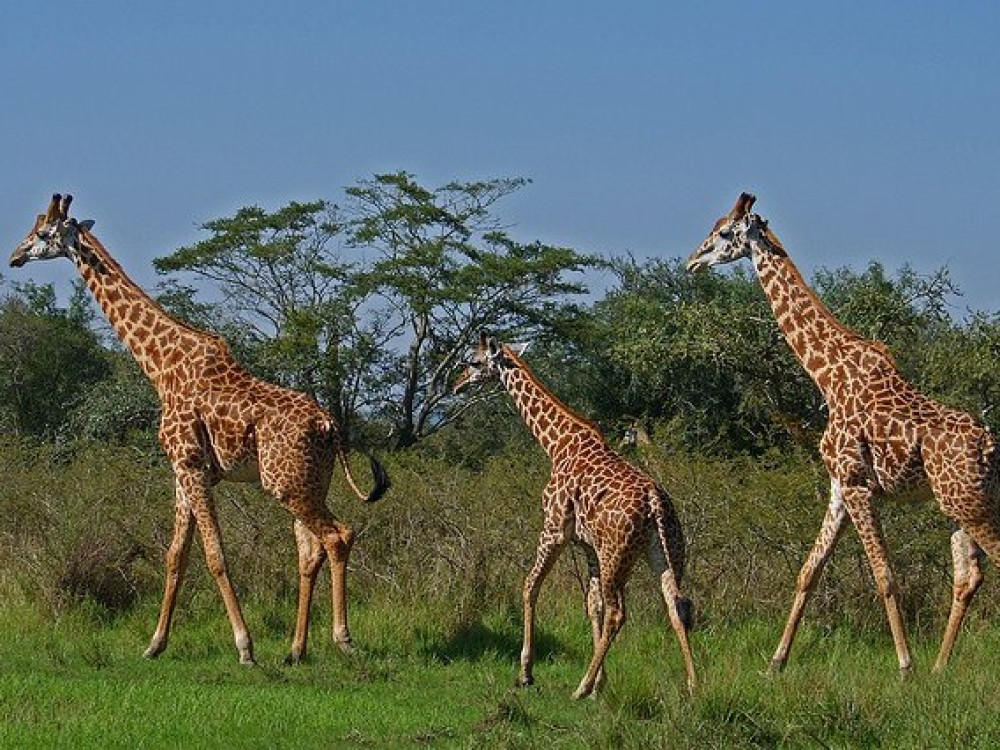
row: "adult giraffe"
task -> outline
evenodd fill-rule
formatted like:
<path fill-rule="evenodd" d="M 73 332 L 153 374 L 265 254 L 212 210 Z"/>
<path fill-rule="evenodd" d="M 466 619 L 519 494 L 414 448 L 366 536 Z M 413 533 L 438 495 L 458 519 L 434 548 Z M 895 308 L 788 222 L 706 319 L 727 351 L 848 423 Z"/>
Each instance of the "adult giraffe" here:
<path fill-rule="evenodd" d="M 859 534 L 885 606 L 902 674 L 911 670 L 911 658 L 900 611 L 899 592 L 872 499 L 926 483 L 930 486 L 942 511 L 958 525 L 951 538 L 954 578 L 951 612 L 934 668 L 940 671 L 947 663 L 971 599 L 982 582 L 981 561 L 983 549 L 995 563 L 1000 563 L 1000 486 L 998 453 L 995 438 L 970 415 L 942 405 L 922 395 L 903 377 L 883 344 L 864 339 L 837 320 L 807 285 L 768 224 L 751 210 L 756 198 L 744 192 L 690 258 L 686 267 L 693 272 L 750 256 L 785 340 L 825 397 L 829 420 L 819 450 L 831 480 L 830 500 L 820 532 L 798 576 L 796 595 L 781 639 L 771 663 L 771 671 L 780 671 L 786 662 L 804 608 L 819 575 L 830 555 L 849 515 Z"/>
<path fill-rule="evenodd" d="M 157 627 L 145 655 L 153 658 L 165 649 L 178 589 L 185 572 L 195 520 L 200 533 L 208 566 L 216 581 L 228 613 L 241 663 L 254 663 L 252 642 L 227 570 L 211 489 L 219 480 L 257 481 L 293 514 L 300 582 L 296 625 L 289 661 L 299 661 L 306 652 L 308 617 L 315 580 L 327 555 L 331 561 L 333 638 L 344 651 L 350 650 L 345 583 L 347 559 L 355 537 L 352 528 L 333 519 L 325 502 L 336 459 L 340 461 L 353 492 L 372 503 L 386 492 L 390 483 L 379 463 L 371 459 L 375 486 L 366 497 L 354 483 L 335 421 L 308 396 L 256 379 L 235 360 L 222 337 L 201 331 L 171 317 L 128 276 L 91 232 L 93 221 L 78 221 L 67 214 L 72 197 L 56 195 L 9 260 L 16 268 L 30 261 L 66 257 L 71 260 L 115 330 L 155 388 L 162 404 L 159 438 L 175 474 L 175 514 L 173 536 L 168 552 L 165 590 Z"/>
<path fill-rule="evenodd" d="M 552 460 L 551 476 L 543 494 L 543 528 L 538 543 L 535 562 L 524 583 L 524 635 L 518 685 L 533 683 L 535 607 L 543 580 L 568 542 L 578 541 L 586 552 L 590 577 L 586 611 L 591 620 L 594 650 L 592 660 L 573 697 L 580 698 L 590 695 L 604 680 L 603 662 L 608 649 L 625 620 L 624 588 L 636 558 L 645 554 L 661 588 L 670 621 L 680 643 L 689 691 L 694 689 L 696 679 L 688 637 L 691 621 L 691 605 L 678 588 L 686 564 L 682 530 L 669 496 L 648 475 L 628 463 L 609 446 L 595 425 L 571 411 L 538 380 L 517 352 L 482 333 L 478 346 L 452 388 L 456 393 L 470 384 L 491 378 L 498 379 L 511 396 L 524 421 Z"/>

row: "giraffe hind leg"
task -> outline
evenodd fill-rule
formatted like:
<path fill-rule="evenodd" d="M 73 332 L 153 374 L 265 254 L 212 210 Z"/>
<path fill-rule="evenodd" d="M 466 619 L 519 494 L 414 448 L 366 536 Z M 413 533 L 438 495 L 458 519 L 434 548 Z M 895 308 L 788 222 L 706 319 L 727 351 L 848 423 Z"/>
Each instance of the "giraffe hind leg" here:
<path fill-rule="evenodd" d="M 300 662 L 306 656 L 309 622 L 309 613 L 316 580 L 326 558 L 326 551 L 318 538 L 297 518 L 294 523 L 294 531 L 298 549 L 299 585 L 296 624 L 291 650 L 285 662 L 291 664 Z"/>
<path fill-rule="evenodd" d="M 953 588 L 951 608 L 948 621 L 934 667 L 935 672 L 941 671 L 947 664 L 971 601 L 983 580 L 981 565 L 983 550 L 964 529 L 959 528 L 951 535 L 951 546 L 953 561 Z"/>

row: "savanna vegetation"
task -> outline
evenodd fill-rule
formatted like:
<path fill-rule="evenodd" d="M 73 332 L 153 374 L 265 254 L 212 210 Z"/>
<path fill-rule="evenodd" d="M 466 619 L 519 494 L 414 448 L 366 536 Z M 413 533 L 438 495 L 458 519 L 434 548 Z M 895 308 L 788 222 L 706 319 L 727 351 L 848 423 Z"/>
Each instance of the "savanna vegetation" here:
<path fill-rule="evenodd" d="M 798 572 L 823 515 L 828 482 L 814 450 L 826 418 L 820 397 L 785 345 L 750 270 L 689 276 L 680 261 L 588 256 L 567 248 L 515 239 L 502 218 L 503 199 L 530 186 L 517 178 L 427 187 L 399 172 L 361 180 L 335 202 L 293 203 L 273 211 L 251 206 L 204 225 L 204 239 L 157 260 L 159 301 L 173 314 L 224 335 L 245 365 L 263 377 L 308 392 L 339 418 L 355 447 L 381 455 L 395 485 L 378 505 L 362 506 L 338 483 L 330 494 L 334 513 L 359 528 L 349 580 L 352 631 L 363 653 L 346 659 L 329 646 L 328 602 L 318 597 L 309 664 L 281 667 L 293 620 L 297 578 L 290 516 L 252 486 L 221 486 L 217 499 L 229 563 L 258 645 L 259 670 L 239 669 L 219 598 L 196 553 L 185 583 L 170 648 L 156 663 L 139 658 L 155 621 L 173 515 L 170 470 L 156 444 L 156 396 L 79 287 L 62 303 L 52 288 L 8 278 L 0 311 L 0 667 L 0 746 L 99 744 L 294 746 L 416 744 L 680 747 L 737 746 L 994 745 L 1000 731 L 990 678 L 995 668 L 997 598 L 989 582 L 977 599 L 949 673 L 932 679 L 929 668 L 950 600 L 949 526 L 929 499 L 888 500 L 881 512 L 916 647 L 917 677 L 900 684 L 884 618 L 861 547 L 848 532 L 824 574 L 786 672 L 776 680 L 761 675 L 779 634 Z M 542 592 L 537 687 L 512 689 L 520 637 L 520 591 L 540 526 L 539 498 L 549 467 L 504 396 L 491 390 L 456 399 L 448 386 L 463 355 L 483 327 L 506 340 L 531 341 L 525 358 L 565 401 L 600 424 L 611 441 L 660 480 L 673 496 L 688 539 L 689 569 L 683 586 L 697 607 L 694 647 L 703 686 L 693 698 L 683 696 L 682 669 L 652 581 L 640 571 L 630 585 L 629 622 L 608 658 L 609 684 L 596 703 L 570 704 L 569 694 L 585 668 L 591 645 L 582 607 L 583 558 L 567 553 Z M 929 275 L 872 263 L 864 269 L 823 268 L 810 281 L 837 315 L 861 333 L 888 343 L 902 369 L 924 392 L 1000 427 L 1000 319 L 995 312 L 965 310 L 945 267 Z"/>

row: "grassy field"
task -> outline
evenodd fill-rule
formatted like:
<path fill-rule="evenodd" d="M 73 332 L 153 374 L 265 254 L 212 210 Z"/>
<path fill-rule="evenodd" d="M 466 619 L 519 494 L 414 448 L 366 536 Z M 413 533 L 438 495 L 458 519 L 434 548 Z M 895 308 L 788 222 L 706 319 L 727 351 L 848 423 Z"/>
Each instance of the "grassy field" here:
<path fill-rule="evenodd" d="M 297 667 L 284 666 L 286 612 L 250 605 L 247 613 L 257 641 L 258 667 L 238 666 L 222 609 L 205 600 L 179 617 L 170 649 L 156 662 L 140 658 L 155 616 L 155 601 L 111 622 L 84 605 L 53 619 L 26 605 L 7 605 L 0 613 L 0 747 L 81 747 L 671 747 L 995 747 L 1000 740 L 1000 698 L 995 683 L 1000 631 L 978 622 L 964 635 L 951 671 L 937 677 L 929 673 L 935 643 L 917 640 L 917 674 L 905 682 L 898 678 L 888 634 L 844 628 L 804 628 L 787 672 L 774 679 L 763 675 L 779 623 L 748 622 L 699 630 L 694 639 L 701 686 L 692 699 L 682 689 L 682 669 L 673 636 L 650 608 L 640 610 L 609 655 L 608 685 L 597 699 L 573 703 L 570 697 L 589 656 L 588 628 L 571 603 L 554 597 L 543 610 L 536 686 L 514 689 L 520 622 L 518 611 L 490 611 L 477 621 L 460 623 L 432 602 L 403 607 L 369 604 L 355 607 L 353 623 L 361 654 L 346 658 L 329 645 L 326 623 L 317 621 L 310 661 Z"/>
<path fill-rule="evenodd" d="M 701 685 L 693 698 L 685 695 L 679 652 L 649 571 L 637 569 L 627 599 L 629 622 L 608 656 L 608 686 L 594 701 L 570 700 L 590 656 L 589 628 L 581 609 L 582 558 L 569 552 L 557 565 L 542 591 L 536 686 L 514 689 L 521 628 L 520 591 L 541 523 L 538 498 L 549 472 L 544 455 L 512 449 L 473 469 L 420 453 L 387 456 L 395 488 L 384 501 L 370 506 L 350 501 L 341 487 L 330 494 L 335 513 L 362 530 L 350 561 L 351 630 L 362 653 L 345 658 L 329 642 L 329 596 L 316 596 L 308 662 L 285 667 L 297 580 L 290 519 L 285 511 L 249 486 L 220 487 L 219 511 L 230 565 L 256 645 L 257 668 L 240 668 L 220 599 L 197 549 L 181 594 L 169 649 L 155 662 L 140 657 L 154 628 L 172 519 L 170 474 L 160 457 L 107 446 L 67 452 L 0 441 L 0 729 L 0 747 L 178 747 L 302 748 L 323 747 L 699 748 L 764 747 L 995 747 L 1000 745 L 1000 697 L 995 685 L 1000 659 L 1000 612 L 992 565 L 946 675 L 929 673 L 951 596 L 947 525 L 930 502 L 886 502 L 882 513 L 903 591 L 904 610 L 916 660 L 914 677 L 901 683 L 885 619 L 855 534 L 846 534 L 816 591 L 786 672 L 775 679 L 762 674 L 777 641 L 798 571 L 824 513 L 825 475 L 809 456 L 723 459 L 665 451 L 645 454 L 643 460 L 674 494 L 688 540 L 689 564 L 683 587 L 697 608 L 693 643 Z"/>

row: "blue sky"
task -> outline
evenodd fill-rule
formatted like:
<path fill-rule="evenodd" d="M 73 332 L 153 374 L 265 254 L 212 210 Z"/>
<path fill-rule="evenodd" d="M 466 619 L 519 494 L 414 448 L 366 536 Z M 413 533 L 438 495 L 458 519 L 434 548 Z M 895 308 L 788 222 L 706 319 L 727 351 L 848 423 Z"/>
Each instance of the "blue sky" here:
<path fill-rule="evenodd" d="M 429 187 L 456 180 L 522 175 L 533 183 L 498 207 L 514 237 L 639 258 L 686 256 L 744 188 L 758 194 L 758 208 L 808 276 L 817 266 L 862 268 L 872 259 L 894 269 L 907 262 L 923 273 L 947 265 L 965 294 L 955 309 L 999 310 L 1000 250 L 994 245 L 1000 234 L 1000 4 L 985 2 L 589 2 L 504 1 L 200 2 L 145 3 L 92 1 L 8 3 L 0 27 L 0 240 L 12 250 L 55 190 L 75 194 L 77 216 L 97 219 L 97 234 L 140 284 L 156 284 L 150 260 L 204 237 L 197 226 L 251 203 L 274 209 L 291 200 L 340 199 L 343 188 L 377 172 L 407 170 Z M 74 271 L 65 262 L 0 271 L 7 280 L 69 281 Z"/>

